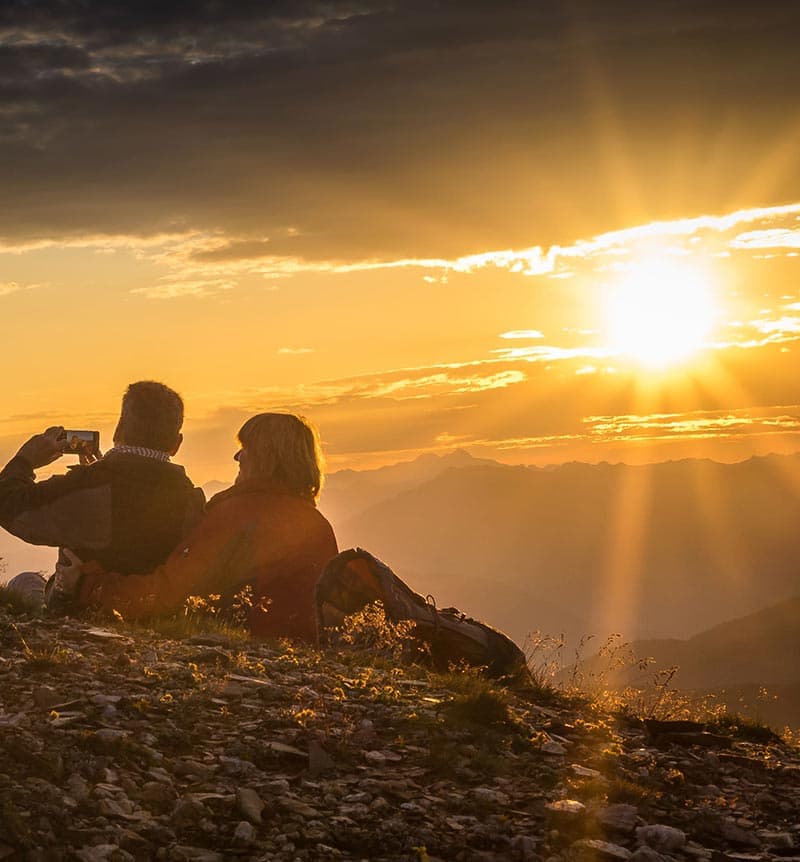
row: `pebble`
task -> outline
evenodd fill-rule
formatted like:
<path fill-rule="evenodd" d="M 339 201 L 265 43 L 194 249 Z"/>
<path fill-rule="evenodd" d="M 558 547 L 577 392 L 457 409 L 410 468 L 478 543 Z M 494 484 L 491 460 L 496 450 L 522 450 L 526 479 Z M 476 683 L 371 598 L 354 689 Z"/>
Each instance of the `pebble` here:
<path fill-rule="evenodd" d="M 558 800 L 547 804 L 545 808 L 554 814 L 561 816 L 576 817 L 582 816 L 586 811 L 586 806 L 582 803 L 576 800 Z"/>
<path fill-rule="evenodd" d="M 613 832 L 626 833 L 630 833 L 634 830 L 638 817 L 638 812 L 636 807 L 632 805 L 619 803 L 602 808 L 596 812 L 595 817 L 598 823 L 604 828 Z"/>
<path fill-rule="evenodd" d="M 341 660 L 338 655 L 219 641 L 197 668 L 198 647 L 139 629 L 124 644 L 125 666 L 107 655 L 108 642 L 85 637 L 82 621 L 41 618 L 32 623 L 14 620 L 33 650 L 64 644 L 82 659 L 59 673 L 32 679 L 17 639 L 0 640 L 0 832 L 0 858 L 28 862 L 225 862 L 310 862 L 380 860 L 384 862 L 547 862 L 703 862 L 800 857 L 800 756 L 792 748 L 733 740 L 729 749 L 711 752 L 674 742 L 657 747 L 636 726 L 615 723 L 579 707 L 554 702 L 544 711 L 508 692 L 509 713 L 517 724 L 484 730 L 456 726 L 437 706 L 453 698 L 447 678 Z M 48 715 L 51 705 L 62 706 L 61 724 Z M 301 722 L 296 715 L 299 704 L 309 707 Z M 8 623 L 0 606 L 0 632 Z M 548 757 L 534 741 L 544 738 Z"/>
<path fill-rule="evenodd" d="M 630 858 L 630 862 L 670 862 L 670 859 L 668 859 L 655 850 L 645 845 L 636 849 Z"/>
<path fill-rule="evenodd" d="M 673 851 L 681 849 L 686 843 L 686 835 L 682 830 L 666 825 L 647 825 L 636 829 L 636 836 L 637 842 L 657 850 Z"/>
<path fill-rule="evenodd" d="M 491 788 L 483 787 L 477 787 L 472 790 L 473 797 L 479 802 L 485 804 L 505 806 L 510 805 L 510 800 L 507 794 Z"/>
<path fill-rule="evenodd" d="M 240 821 L 234 829 L 233 837 L 234 843 L 240 846 L 248 846 L 256 842 L 257 833 L 253 824 L 247 821 Z"/>
<path fill-rule="evenodd" d="M 372 765 L 381 767 L 385 765 L 386 761 L 385 755 L 381 751 L 373 750 L 364 752 L 364 758 Z"/>
<path fill-rule="evenodd" d="M 236 806 L 239 813 L 243 815 L 247 821 L 253 824 L 260 824 L 262 821 L 262 812 L 264 808 L 264 803 L 258 793 L 251 788 L 241 787 L 236 789 Z"/>
<path fill-rule="evenodd" d="M 579 839 L 570 846 L 569 853 L 570 862 L 628 862 L 632 855 L 631 851 L 619 845 L 597 839 Z"/>

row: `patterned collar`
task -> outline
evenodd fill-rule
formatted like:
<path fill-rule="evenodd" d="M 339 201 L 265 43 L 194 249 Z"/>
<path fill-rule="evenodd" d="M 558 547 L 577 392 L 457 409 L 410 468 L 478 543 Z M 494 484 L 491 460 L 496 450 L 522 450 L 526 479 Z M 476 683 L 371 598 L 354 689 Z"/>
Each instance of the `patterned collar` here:
<path fill-rule="evenodd" d="M 115 444 L 113 448 L 106 453 L 106 457 L 112 454 L 131 454 L 163 462 L 169 462 L 171 457 L 169 453 L 164 451 L 138 446 L 134 446 L 123 444 Z"/>

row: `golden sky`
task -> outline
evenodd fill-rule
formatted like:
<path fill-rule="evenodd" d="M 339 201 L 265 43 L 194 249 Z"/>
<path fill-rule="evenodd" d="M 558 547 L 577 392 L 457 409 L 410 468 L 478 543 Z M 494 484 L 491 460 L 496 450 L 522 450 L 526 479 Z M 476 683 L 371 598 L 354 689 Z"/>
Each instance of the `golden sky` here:
<path fill-rule="evenodd" d="M 182 392 L 188 409 L 183 460 L 197 482 L 232 478 L 236 428 L 254 411 L 298 409 L 320 425 L 331 467 L 369 467 L 462 446 L 480 457 L 539 464 L 576 460 L 649 461 L 692 455 L 727 460 L 798 449 L 800 313 L 800 115 L 795 40 L 800 14 L 790 3 L 685 5 L 676 1 L 650 9 L 638 4 L 440 4 L 423 14 L 401 3 L 282 4 L 217 4 L 186 21 L 179 5 L 124 15 L 102 3 L 54 4 L 50 14 L 18 6 L 0 10 L 0 60 L 6 76 L 0 109 L 0 178 L 5 195 L 0 220 L 0 460 L 48 424 L 98 428 L 107 446 L 126 383 L 158 378 Z"/>

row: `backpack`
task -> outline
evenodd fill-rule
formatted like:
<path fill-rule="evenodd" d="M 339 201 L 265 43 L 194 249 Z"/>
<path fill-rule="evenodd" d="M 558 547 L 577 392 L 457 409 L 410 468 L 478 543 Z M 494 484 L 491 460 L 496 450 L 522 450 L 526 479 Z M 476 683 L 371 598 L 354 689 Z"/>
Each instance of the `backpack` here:
<path fill-rule="evenodd" d="M 441 669 L 460 663 L 482 668 L 492 678 L 519 677 L 526 671 L 525 655 L 515 643 L 503 633 L 482 622 L 468 617 L 456 608 L 437 609 L 431 595 L 426 598 L 414 591 L 384 563 L 363 549 L 356 548 L 341 552 L 327 564 L 315 588 L 315 607 L 318 629 L 321 643 L 349 615 L 357 613 L 370 603 L 381 601 L 386 617 L 393 623 L 408 621 L 414 624 L 411 637 L 422 645 L 434 666 Z"/>

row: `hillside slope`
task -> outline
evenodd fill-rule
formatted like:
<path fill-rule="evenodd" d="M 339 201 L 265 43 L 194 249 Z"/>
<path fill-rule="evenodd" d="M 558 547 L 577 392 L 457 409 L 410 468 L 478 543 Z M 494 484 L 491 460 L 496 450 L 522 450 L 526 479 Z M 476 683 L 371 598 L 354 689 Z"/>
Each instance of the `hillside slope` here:
<path fill-rule="evenodd" d="M 672 681 L 679 689 L 713 693 L 736 709 L 739 698 L 746 710 L 779 724 L 800 727 L 800 665 L 797 660 L 797 649 L 800 642 L 800 598 L 793 598 L 750 615 L 721 624 L 686 640 L 668 639 L 633 641 L 629 648 L 632 655 L 653 660 L 653 668 L 679 668 Z M 642 685 L 652 674 L 651 670 L 640 671 L 635 664 L 610 667 L 606 658 L 592 656 L 581 663 L 580 670 L 583 675 L 604 679 L 610 686 Z M 564 674 L 567 678 L 572 672 L 570 668 Z"/>
<path fill-rule="evenodd" d="M 418 668 L 397 668 L 356 653 L 326 653 L 234 641 L 207 635 L 173 641 L 143 629 L 94 627 L 78 620 L 13 618 L 0 609 L 0 859 L 90 862 L 145 860 L 309 860 L 460 860 L 466 862 L 629 860 L 636 862 L 740 859 L 742 850 L 763 861 L 800 857 L 800 758 L 797 750 L 772 740 L 756 743 L 741 736 L 644 727 L 559 701 L 538 702 L 532 691 L 502 694 L 468 677 L 431 675 Z"/>

